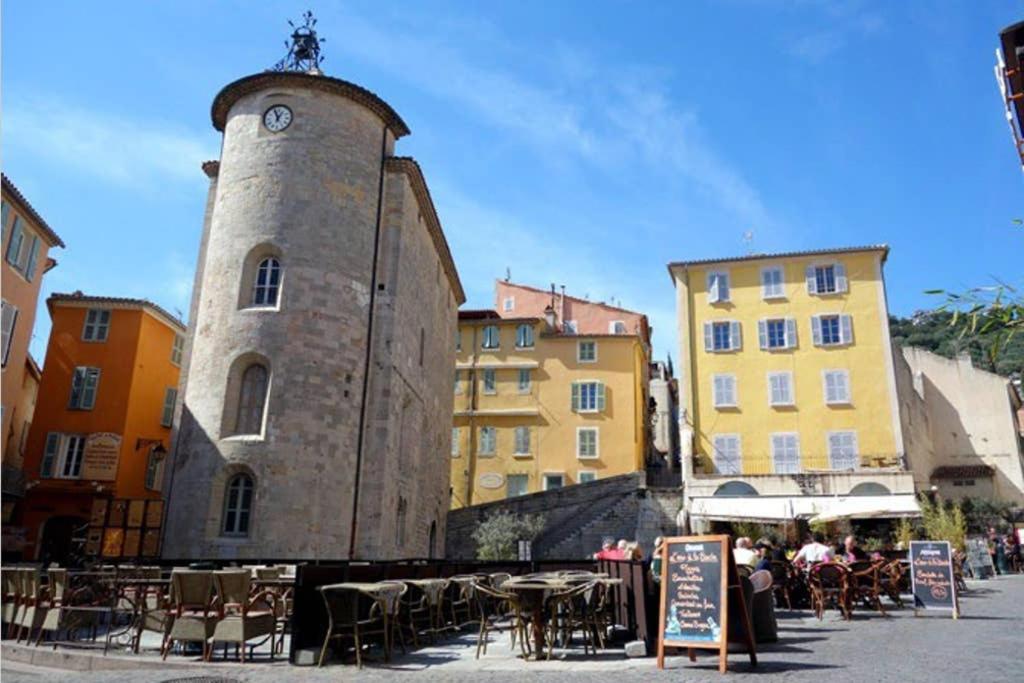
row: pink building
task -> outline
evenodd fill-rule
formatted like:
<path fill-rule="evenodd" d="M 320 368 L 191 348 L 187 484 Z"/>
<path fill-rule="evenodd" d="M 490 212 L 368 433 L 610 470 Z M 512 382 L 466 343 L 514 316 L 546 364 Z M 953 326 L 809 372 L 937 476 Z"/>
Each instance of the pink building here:
<path fill-rule="evenodd" d="M 599 302 L 593 302 L 564 294 L 564 288 L 560 291 L 544 290 L 497 279 L 495 290 L 495 309 L 502 318 L 534 317 L 544 319 L 546 308 L 551 307 L 564 333 L 592 336 L 613 334 L 630 335 L 639 335 L 649 348 L 652 331 L 646 315 Z"/>

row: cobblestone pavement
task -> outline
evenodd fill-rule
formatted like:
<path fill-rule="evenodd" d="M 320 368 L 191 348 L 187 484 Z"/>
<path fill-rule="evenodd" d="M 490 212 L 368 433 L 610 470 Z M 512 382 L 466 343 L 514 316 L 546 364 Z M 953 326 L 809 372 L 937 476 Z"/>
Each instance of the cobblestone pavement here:
<path fill-rule="evenodd" d="M 971 590 L 962 597 L 963 618 L 956 621 L 939 613 L 915 618 L 909 609 L 893 610 L 889 618 L 859 610 L 851 622 L 843 622 L 834 611 L 819 622 L 805 612 L 780 614 L 780 643 L 763 646 L 758 653 L 759 665 L 753 669 L 744 654 L 730 655 L 730 671 L 757 681 L 826 681 L 830 683 L 890 681 L 908 682 L 929 680 L 998 682 L 1022 680 L 1021 650 L 1024 645 L 1024 574 L 970 583 Z M 495 638 L 487 655 L 475 660 L 475 634 L 466 634 L 402 657 L 389 666 L 374 662 L 359 672 L 354 666 L 334 665 L 320 669 L 293 667 L 283 663 L 225 664 L 209 666 L 83 672 L 51 669 L 4 661 L 0 670 L 3 683 L 150 683 L 236 681 L 250 683 L 357 680 L 529 681 L 533 680 L 582 681 L 613 675 L 617 680 L 651 679 L 719 681 L 715 657 L 708 655 L 691 664 L 684 658 L 669 658 L 666 671 L 658 672 L 653 658 L 626 659 L 620 650 L 586 658 L 580 650 L 562 654 L 558 661 L 522 662 L 510 654 L 506 633 Z"/>

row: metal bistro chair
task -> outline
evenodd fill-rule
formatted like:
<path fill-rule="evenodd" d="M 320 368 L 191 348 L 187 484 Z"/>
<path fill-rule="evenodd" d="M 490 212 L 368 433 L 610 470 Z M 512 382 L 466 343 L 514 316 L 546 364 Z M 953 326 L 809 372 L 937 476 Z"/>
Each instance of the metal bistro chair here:
<path fill-rule="evenodd" d="M 385 656 L 388 657 L 387 646 L 388 640 L 385 619 L 383 613 L 361 616 L 360 603 L 361 592 L 343 584 L 331 584 L 318 587 L 328 615 L 328 627 L 318 662 L 318 667 L 322 667 L 331 641 L 352 640 L 358 669 L 363 667 L 362 652 L 364 638 L 371 635 L 379 634 L 384 636 Z"/>
<path fill-rule="evenodd" d="M 265 590 L 252 595 L 251 572 L 245 570 L 224 570 L 213 572 L 216 597 L 217 621 L 206 654 L 207 662 L 211 658 L 214 645 L 219 642 L 225 643 L 225 656 L 228 643 L 235 643 L 240 650 L 240 662 L 246 662 L 245 652 L 248 641 L 263 637 L 260 642 L 250 646 L 250 659 L 254 648 L 270 640 L 270 660 L 275 657 L 276 611 L 277 596 L 273 591 Z"/>
<path fill-rule="evenodd" d="M 213 604 L 214 585 L 212 571 L 202 570 L 174 570 L 171 575 L 172 612 L 173 622 L 165 639 L 162 649 L 162 658 L 166 659 L 175 641 L 188 642 L 202 642 L 203 660 L 207 658 L 209 643 L 218 619 L 218 613 Z"/>
<path fill-rule="evenodd" d="M 849 570 L 840 563 L 830 562 L 825 562 L 814 565 L 810 569 L 808 578 L 811 592 L 812 607 L 820 621 L 827 606 L 834 603 L 839 609 L 844 619 L 850 620 L 850 613 Z"/>
<path fill-rule="evenodd" d="M 489 632 L 492 631 L 501 632 L 500 622 L 508 618 L 511 637 L 511 646 L 513 650 L 518 636 L 520 644 L 520 649 L 524 657 L 528 657 L 530 644 L 520 599 L 516 594 L 479 583 L 476 587 L 477 606 L 480 614 L 480 627 L 475 658 L 479 659 L 482 650 L 486 656 Z"/>

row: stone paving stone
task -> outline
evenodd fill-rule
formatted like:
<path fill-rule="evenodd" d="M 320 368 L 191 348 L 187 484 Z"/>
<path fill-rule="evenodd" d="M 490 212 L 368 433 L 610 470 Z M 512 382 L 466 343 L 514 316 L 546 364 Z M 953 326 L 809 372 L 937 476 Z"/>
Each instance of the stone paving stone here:
<path fill-rule="evenodd" d="M 759 649 L 759 667 L 752 669 L 743 653 L 730 654 L 730 675 L 757 681 L 806 681 L 836 683 L 873 683 L 877 681 L 984 681 L 988 683 L 1022 680 L 1019 654 L 1024 638 L 1024 574 L 970 583 L 971 590 L 962 597 L 963 618 L 955 621 L 946 614 L 931 614 L 915 618 L 911 609 L 892 610 L 889 618 L 859 609 L 848 623 L 832 611 L 820 622 L 805 612 L 780 612 L 780 642 Z M 118 671 L 62 671 L 11 662 L 5 656 L 0 674 L 4 683 L 161 683 L 178 678 L 216 675 L 246 683 L 266 683 L 406 680 L 479 681 L 593 681 L 597 676 L 622 680 L 722 681 L 714 654 L 703 655 L 693 665 L 684 657 L 669 657 L 666 671 L 657 671 L 654 658 L 627 659 L 621 649 L 585 657 L 580 646 L 567 653 L 557 651 L 552 661 L 524 662 L 510 649 L 508 633 L 496 634 L 489 646 L 487 655 L 475 660 L 476 633 L 466 630 L 460 635 L 397 658 L 392 664 L 372 663 L 359 672 L 354 666 L 334 664 L 320 669 L 265 662 L 248 665 L 224 664 L 208 667 Z"/>

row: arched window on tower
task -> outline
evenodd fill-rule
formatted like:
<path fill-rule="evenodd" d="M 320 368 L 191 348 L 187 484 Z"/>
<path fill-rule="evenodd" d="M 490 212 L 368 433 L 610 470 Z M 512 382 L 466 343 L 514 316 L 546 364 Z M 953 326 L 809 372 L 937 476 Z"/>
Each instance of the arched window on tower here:
<path fill-rule="evenodd" d="M 280 261 L 274 257 L 267 257 L 260 261 L 257 267 L 253 287 L 252 306 L 276 306 L 278 298 L 281 275 L 281 268 Z"/>
<path fill-rule="evenodd" d="M 251 515 L 254 484 L 252 477 L 246 473 L 239 473 L 229 479 L 225 491 L 222 531 L 225 536 L 248 536 Z"/>
<path fill-rule="evenodd" d="M 257 362 L 248 366 L 242 375 L 240 386 L 236 421 L 235 434 L 240 435 L 253 434 L 257 435 L 262 433 L 263 422 L 267 395 L 269 373 L 265 366 Z"/>

